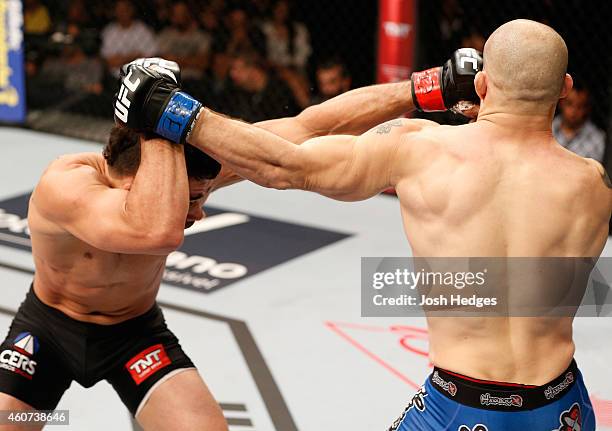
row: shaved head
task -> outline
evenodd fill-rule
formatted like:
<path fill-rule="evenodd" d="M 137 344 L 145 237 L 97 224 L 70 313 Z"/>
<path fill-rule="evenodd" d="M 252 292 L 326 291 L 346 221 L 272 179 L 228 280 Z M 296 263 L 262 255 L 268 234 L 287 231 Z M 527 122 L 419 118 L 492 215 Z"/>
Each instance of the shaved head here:
<path fill-rule="evenodd" d="M 520 19 L 508 22 L 496 29 L 486 42 L 484 50 L 484 70 L 487 75 L 489 86 L 499 94 L 499 98 L 509 102 L 513 101 L 534 104 L 548 105 L 556 103 L 561 95 L 568 63 L 568 52 L 566 44 L 560 35 L 549 26 L 533 21 Z"/>

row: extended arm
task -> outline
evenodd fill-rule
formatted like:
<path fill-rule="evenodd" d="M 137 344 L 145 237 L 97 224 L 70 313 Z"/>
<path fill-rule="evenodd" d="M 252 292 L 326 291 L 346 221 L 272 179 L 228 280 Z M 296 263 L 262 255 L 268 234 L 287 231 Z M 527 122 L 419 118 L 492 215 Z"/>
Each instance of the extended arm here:
<path fill-rule="evenodd" d="M 59 160 L 54 162 L 42 178 L 33 195 L 32 202 L 38 212 L 48 221 L 96 248 L 110 252 L 161 255 L 169 253 L 181 244 L 188 205 L 188 184 L 182 147 L 160 139 L 141 142 L 141 162 L 129 190 L 111 187 L 106 177 L 90 163 L 76 160 Z"/>
<path fill-rule="evenodd" d="M 340 200 L 358 200 L 365 199 L 395 184 L 410 168 L 412 161 L 408 156 L 410 133 L 438 124 L 424 120 L 397 119 L 383 124 L 360 136 L 334 135 L 311 139 L 298 146 L 277 136 L 242 122 L 226 118 L 207 109 L 201 116 L 192 134 L 192 142 L 212 156 L 221 160 L 228 167 L 244 177 L 263 186 L 281 189 L 294 188 L 312 191 Z"/>
<path fill-rule="evenodd" d="M 355 89 L 324 102 L 307 108 L 297 116 L 260 122 L 255 125 L 278 135 L 286 139 L 298 144 L 315 137 L 333 134 L 358 135 L 363 133 L 376 125 L 400 116 L 405 113 L 413 111 L 414 107 L 412 100 L 410 80 L 396 83 L 374 85 Z"/>
<path fill-rule="evenodd" d="M 358 135 L 381 123 L 398 117 L 403 114 L 414 110 L 414 104 L 412 98 L 410 81 L 375 85 L 355 89 L 324 102 L 307 108 L 297 116 L 264 121 L 253 124 L 295 144 L 299 144 L 316 137 L 334 134 L 353 135 Z M 214 190 L 240 181 L 241 177 L 225 167 L 215 182 Z"/>

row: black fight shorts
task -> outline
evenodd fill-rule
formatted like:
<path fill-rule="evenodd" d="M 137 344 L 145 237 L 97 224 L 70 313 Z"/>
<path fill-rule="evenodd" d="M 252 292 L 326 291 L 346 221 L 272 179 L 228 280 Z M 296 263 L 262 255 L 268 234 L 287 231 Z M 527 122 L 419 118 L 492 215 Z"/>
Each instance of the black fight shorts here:
<path fill-rule="evenodd" d="M 0 346 L 0 392 L 8 394 L 39 410 L 53 410 L 74 379 L 87 389 L 101 380 L 108 380 L 133 415 L 137 414 L 157 385 L 182 370 L 195 367 L 192 362 L 183 351 L 176 337 L 167 327 L 161 310 L 157 304 L 141 316 L 113 325 L 101 325 L 74 320 L 60 311 L 41 302 L 31 288 L 13 320 L 7 336 Z"/>

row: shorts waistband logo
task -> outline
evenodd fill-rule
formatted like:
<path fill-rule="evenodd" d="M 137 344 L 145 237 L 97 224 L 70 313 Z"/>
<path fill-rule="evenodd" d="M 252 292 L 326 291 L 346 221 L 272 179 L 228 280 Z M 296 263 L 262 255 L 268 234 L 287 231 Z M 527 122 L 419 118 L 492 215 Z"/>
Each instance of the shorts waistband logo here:
<path fill-rule="evenodd" d="M 439 386 L 441 389 L 447 392 L 452 396 L 454 397 L 457 393 L 457 387 L 454 383 L 450 381 L 446 381 L 440 377 L 438 371 L 434 371 L 433 375 L 432 376 L 432 382 Z"/>
<path fill-rule="evenodd" d="M 492 405 L 496 406 L 517 407 L 522 407 L 523 403 L 523 398 L 519 395 L 514 394 L 507 397 L 499 397 L 493 396 L 489 393 L 485 393 L 480 396 L 480 401 L 481 405 L 487 406 Z"/>
<path fill-rule="evenodd" d="M 575 381 L 574 376 L 572 372 L 568 372 L 565 376 L 564 380 L 556 386 L 548 386 L 544 391 L 545 398 L 549 400 L 554 398 L 562 392 L 571 385 Z"/>

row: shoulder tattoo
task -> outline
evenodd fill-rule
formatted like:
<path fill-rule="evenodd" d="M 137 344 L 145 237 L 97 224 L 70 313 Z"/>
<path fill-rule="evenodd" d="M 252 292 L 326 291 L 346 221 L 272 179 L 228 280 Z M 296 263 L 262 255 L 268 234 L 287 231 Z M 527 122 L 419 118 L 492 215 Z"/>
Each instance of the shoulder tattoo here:
<path fill-rule="evenodd" d="M 400 127 L 404 124 L 403 123 L 401 119 L 395 119 L 384 123 L 380 125 L 375 128 L 375 132 L 378 134 L 386 134 L 390 133 L 391 129 L 394 127 Z"/>

